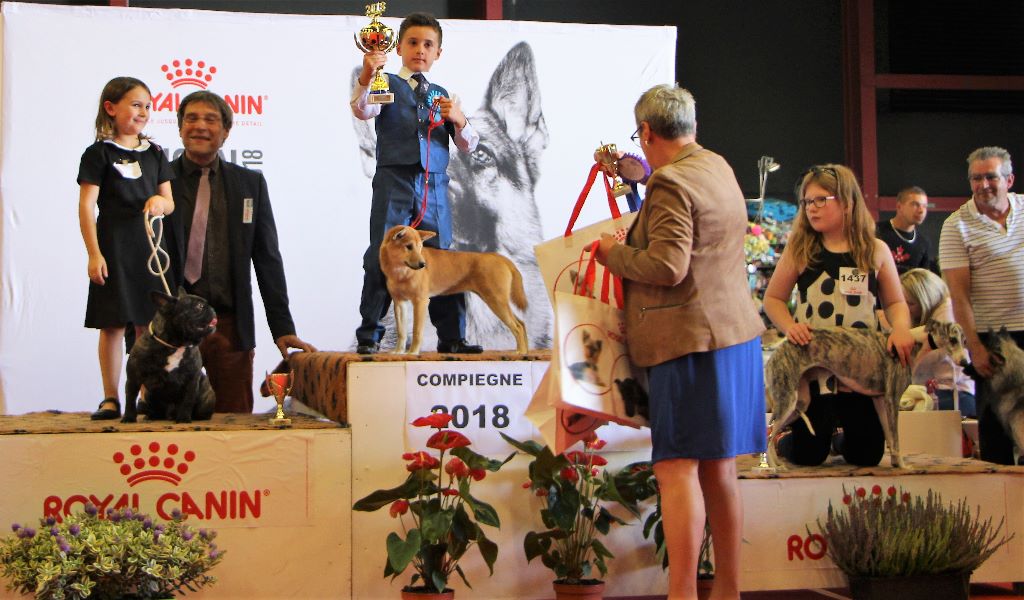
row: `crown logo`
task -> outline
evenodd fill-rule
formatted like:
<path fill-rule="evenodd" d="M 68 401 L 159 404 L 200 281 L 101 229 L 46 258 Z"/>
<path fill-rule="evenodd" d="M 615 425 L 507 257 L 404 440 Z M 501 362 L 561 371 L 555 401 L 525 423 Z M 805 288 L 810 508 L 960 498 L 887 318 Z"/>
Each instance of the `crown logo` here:
<path fill-rule="evenodd" d="M 193 85 L 205 89 L 217 71 L 217 67 L 208 64 L 202 60 L 194 61 L 190 57 L 183 60 L 176 59 L 167 64 L 161 65 L 161 69 L 165 74 L 166 79 L 171 82 L 172 87 L 176 88 L 185 85 Z"/>
<path fill-rule="evenodd" d="M 182 453 L 178 445 L 172 443 L 162 449 L 160 443 L 154 441 L 149 443 L 145 448 L 140 444 L 133 444 L 129 449 L 129 455 L 119 451 L 114 453 L 113 458 L 114 463 L 120 465 L 119 470 L 121 474 L 125 476 L 130 488 L 145 481 L 156 480 L 167 481 L 177 486 L 181 480 L 181 475 L 188 473 L 189 465 L 196 457 L 195 451 L 189 450 Z"/>

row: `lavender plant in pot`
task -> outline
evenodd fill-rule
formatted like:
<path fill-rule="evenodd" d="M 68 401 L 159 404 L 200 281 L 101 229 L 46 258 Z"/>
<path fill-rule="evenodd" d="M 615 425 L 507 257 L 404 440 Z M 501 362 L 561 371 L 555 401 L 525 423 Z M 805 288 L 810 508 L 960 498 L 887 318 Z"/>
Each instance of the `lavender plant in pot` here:
<path fill-rule="evenodd" d="M 817 526 L 827 540 L 829 557 L 847 575 L 854 600 L 871 600 L 907 597 L 928 598 L 932 600 L 967 600 L 970 574 L 1011 538 L 1001 534 L 1004 523 L 993 526 L 992 519 L 981 519 L 979 508 L 972 513 L 964 498 L 955 503 L 944 503 L 939 493 L 929 490 L 924 498 L 891 486 L 883 490 L 879 484 L 871 488 L 857 487 L 849 492 L 843 487 L 842 507 L 834 507 L 830 501 L 825 521 L 817 520 Z"/>

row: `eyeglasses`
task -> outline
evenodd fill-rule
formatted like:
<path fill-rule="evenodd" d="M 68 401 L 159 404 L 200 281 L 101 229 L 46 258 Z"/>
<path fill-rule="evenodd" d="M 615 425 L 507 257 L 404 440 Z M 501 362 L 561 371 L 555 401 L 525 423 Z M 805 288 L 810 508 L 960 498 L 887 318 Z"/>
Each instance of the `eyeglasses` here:
<path fill-rule="evenodd" d="M 806 209 L 809 205 L 813 204 L 817 208 L 823 208 L 828 200 L 835 200 L 837 196 L 831 195 L 827 196 L 817 196 L 809 198 L 804 198 L 800 200 L 801 205 Z"/>
<path fill-rule="evenodd" d="M 994 183 L 1001 179 L 1002 175 L 998 173 L 993 173 L 989 173 L 981 174 L 974 174 L 970 175 L 968 179 L 972 183 L 981 183 L 982 181 L 986 181 L 990 183 Z"/>
<path fill-rule="evenodd" d="M 630 137 L 630 139 L 635 145 L 640 146 L 640 127 L 638 127 Z"/>

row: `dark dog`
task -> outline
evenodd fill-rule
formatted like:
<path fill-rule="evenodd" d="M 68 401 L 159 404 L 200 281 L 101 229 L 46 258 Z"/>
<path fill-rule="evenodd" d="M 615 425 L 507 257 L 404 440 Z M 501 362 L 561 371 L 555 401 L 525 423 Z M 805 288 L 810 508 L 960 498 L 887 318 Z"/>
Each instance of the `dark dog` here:
<path fill-rule="evenodd" d="M 622 398 L 627 416 L 632 417 L 639 415 L 645 419 L 650 420 L 649 397 L 642 385 L 634 377 L 629 377 L 622 379 L 613 379 Z"/>
<path fill-rule="evenodd" d="M 997 334 L 989 334 L 985 346 L 990 356 L 990 361 L 994 369 L 993 375 L 987 379 L 980 379 L 980 385 L 985 386 L 989 401 L 999 419 L 1019 450 L 1024 452 L 1024 351 L 1019 348 L 1004 326 Z"/>
<path fill-rule="evenodd" d="M 165 419 L 183 423 L 211 418 L 215 404 L 215 395 L 202 368 L 202 360 L 197 344 L 216 329 L 216 312 L 203 298 L 185 293 L 180 287 L 177 297 L 155 292 L 151 295 L 158 308 L 149 328 L 133 345 L 127 364 L 126 402 L 122 423 L 136 423 L 138 411 L 152 419 Z M 140 389 L 144 398 L 136 405 Z"/>

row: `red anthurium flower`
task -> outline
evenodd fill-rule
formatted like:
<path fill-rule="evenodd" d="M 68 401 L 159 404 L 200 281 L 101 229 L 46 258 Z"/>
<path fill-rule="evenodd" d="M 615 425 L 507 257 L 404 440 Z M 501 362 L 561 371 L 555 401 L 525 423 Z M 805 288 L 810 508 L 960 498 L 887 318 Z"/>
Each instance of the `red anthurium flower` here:
<path fill-rule="evenodd" d="M 459 432 L 448 430 L 441 430 L 432 435 L 426 443 L 427 447 L 443 451 L 455 448 L 468 446 L 472 443 L 468 438 Z"/>
<path fill-rule="evenodd" d="M 566 459 L 573 464 L 587 464 L 588 460 L 587 454 L 584 452 L 576 450 L 578 451 L 572 451 L 565 455 Z"/>
<path fill-rule="evenodd" d="M 579 473 L 575 467 L 570 466 L 562 469 L 560 473 L 560 477 L 565 480 L 572 483 L 576 483 L 579 478 Z"/>
<path fill-rule="evenodd" d="M 403 454 L 403 458 L 412 461 L 406 467 L 408 471 L 413 472 L 419 470 L 437 468 L 440 464 L 439 460 L 431 455 L 423 451 L 417 451 L 419 452 Z"/>
<path fill-rule="evenodd" d="M 406 500 L 398 500 L 393 502 L 389 509 L 391 517 L 394 518 L 398 517 L 400 515 L 404 515 L 408 511 L 409 507 L 409 502 Z"/>
<path fill-rule="evenodd" d="M 608 464 L 606 459 L 601 456 L 595 454 L 591 456 L 591 464 L 594 466 L 604 466 Z"/>
<path fill-rule="evenodd" d="M 606 445 L 607 441 L 600 439 L 596 438 L 586 443 L 587 447 L 595 450 L 599 450 L 603 449 Z"/>
<path fill-rule="evenodd" d="M 448 496 L 457 496 L 459 495 L 459 491 L 451 488 L 447 488 L 443 490 L 442 491 L 443 495 Z"/>
<path fill-rule="evenodd" d="M 897 491 L 895 487 L 894 486 L 890 486 L 887 490 L 887 492 L 888 496 L 893 497 L 896 495 Z"/>
<path fill-rule="evenodd" d="M 873 486 L 872 490 L 872 494 L 875 495 L 880 495 L 882 490 L 881 486 L 877 484 Z"/>
<path fill-rule="evenodd" d="M 864 488 L 857 488 L 856 491 L 857 496 L 863 498 L 866 494 L 866 489 Z"/>
<path fill-rule="evenodd" d="M 452 457 L 445 466 L 445 471 L 450 475 L 461 479 L 470 475 L 470 471 L 467 465 L 462 460 L 457 457 Z"/>
<path fill-rule="evenodd" d="M 420 417 L 414 420 L 411 424 L 418 427 L 431 427 L 441 429 L 448 426 L 448 425 L 452 419 L 452 415 L 441 413 L 432 413 L 431 415 L 424 417 Z"/>
<path fill-rule="evenodd" d="M 470 470 L 470 475 L 474 481 L 479 481 L 485 478 L 487 472 L 483 469 L 475 468 Z"/>

